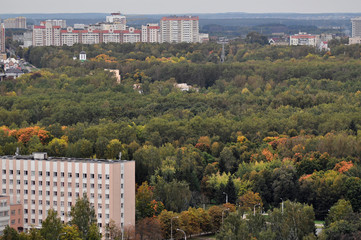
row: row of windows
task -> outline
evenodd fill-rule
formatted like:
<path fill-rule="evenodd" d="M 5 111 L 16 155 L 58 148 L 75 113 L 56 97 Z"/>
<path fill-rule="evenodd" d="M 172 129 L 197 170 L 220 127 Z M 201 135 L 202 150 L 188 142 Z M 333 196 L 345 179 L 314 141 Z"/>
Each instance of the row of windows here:
<path fill-rule="evenodd" d="M 31 190 L 31 194 L 34 195 L 36 194 L 36 190 Z M 41 190 L 39 190 L 38 193 L 38 195 L 43 195 L 43 191 Z M 68 197 L 72 197 L 72 192 L 68 192 L 67 195 Z M 46 196 L 50 196 L 50 191 L 45 191 L 46 195 Z M 54 191 L 53 194 L 54 196 L 58 196 L 58 192 L 56 191 Z M 60 196 L 63 197 L 65 196 L 65 194 L 64 192 L 60 192 Z M 94 193 L 91 193 L 90 196 L 90 198 L 95 198 L 95 197 Z M 2 189 L 2 193 L 5 194 L 7 193 L 6 189 Z M 19 194 L 21 194 L 21 190 L 19 189 L 17 189 L 16 193 Z M 9 189 L 9 194 L 13 194 L 13 189 Z M 29 192 L 26 188 L 24 191 L 24 194 L 28 194 Z M 108 199 L 109 199 L 109 194 L 105 194 L 105 198 Z M 100 199 L 102 198 L 102 194 L 98 194 L 98 198 Z M 77 197 L 79 197 L 79 192 L 76 192 L 75 195 Z M 123 193 L 121 197 L 123 198 Z"/>
<path fill-rule="evenodd" d="M 24 180 L 24 185 L 29 185 L 29 181 L 28 180 Z M 31 182 L 32 187 L 36 185 L 36 183 L 33 179 Z M 72 187 L 72 183 L 70 182 L 68 182 L 67 185 L 70 189 Z M 50 181 L 46 181 L 46 186 L 50 186 L 51 184 L 51 182 Z M 21 184 L 21 180 L 16 180 L 16 182 L 19 186 Z M 61 182 L 60 185 L 61 187 L 65 187 L 65 183 L 63 182 Z M 75 183 L 75 187 L 78 188 L 79 188 L 80 184 L 79 183 Z M 90 184 L 90 188 L 95 188 L 95 184 L 91 183 L 93 184 Z M 44 182 L 40 181 L 38 183 L 39 186 L 42 186 Z M 9 182 L 10 185 L 12 185 L 14 180 L 10 179 Z M 87 183 L 83 183 L 83 188 L 87 188 Z M 98 184 L 98 189 L 100 189 L 102 188 L 102 184 Z M 53 182 L 53 186 L 55 187 L 57 186 L 57 182 Z M 2 182 L 4 184 L 6 184 L 6 179 L 3 179 Z M 109 184 L 106 184 L 105 187 L 107 189 L 109 189 Z"/>
<path fill-rule="evenodd" d="M 38 172 L 38 176 L 43 176 L 43 174 L 44 172 L 46 176 L 50 177 L 51 173 L 52 172 L 46 171 L 47 172 L 39 171 Z M 83 173 L 82 176 L 83 178 L 87 178 L 89 174 L 89 176 L 92 180 L 93 179 L 95 178 L 95 174 L 91 174 Z M 29 173 L 29 171 L 28 170 L 24 170 L 24 174 L 26 177 Z M 20 170 L 16 170 L 16 174 L 20 176 L 21 172 Z M 61 177 L 65 177 L 65 173 L 61 171 L 60 175 Z M 9 170 L 9 174 L 12 175 L 14 174 L 14 170 Z M 58 172 L 53 172 L 53 176 L 56 177 L 58 176 Z M 109 174 L 105 174 L 105 179 L 110 179 Z M 72 173 L 68 173 L 67 175 L 69 179 L 70 178 L 72 177 Z M 8 170 L 4 169 L 2 171 L 3 174 L 6 174 Z M 77 173 L 75 175 L 76 178 L 79 178 L 81 174 Z M 35 171 L 31 171 L 31 176 L 35 176 Z M 98 174 L 98 179 L 102 179 L 102 174 Z"/>

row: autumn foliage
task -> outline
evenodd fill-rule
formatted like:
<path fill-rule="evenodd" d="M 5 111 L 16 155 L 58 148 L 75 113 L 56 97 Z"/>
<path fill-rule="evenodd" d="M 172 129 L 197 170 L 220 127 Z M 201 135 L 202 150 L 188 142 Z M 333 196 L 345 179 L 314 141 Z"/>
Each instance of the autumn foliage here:
<path fill-rule="evenodd" d="M 34 136 L 38 136 L 43 145 L 44 144 L 45 144 L 49 138 L 50 136 L 49 132 L 44 129 L 39 127 L 40 126 L 35 126 L 33 127 L 21 128 L 17 130 L 12 130 L 10 131 L 10 135 L 16 137 L 18 141 L 18 142 L 22 142 L 23 144 L 27 144 L 27 143 L 33 135 Z"/>

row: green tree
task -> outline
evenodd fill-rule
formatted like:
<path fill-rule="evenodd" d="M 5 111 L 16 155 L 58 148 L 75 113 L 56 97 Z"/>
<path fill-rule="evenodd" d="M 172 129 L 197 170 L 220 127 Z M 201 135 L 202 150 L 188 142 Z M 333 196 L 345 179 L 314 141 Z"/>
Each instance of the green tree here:
<path fill-rule="evenodd" d="M 44 239 L 47 240 L 57 239 L 58 236 L 62 230 L 63 226 L 63 225 L 60 218 L 58 217 L 57 212 L 52 209 L 51 208 L 48 212 L 47 218 L 42 222 L 42 227 L 40 231 L 41 234 Z"/>
<path fill-rule="evenodd" d="M 95 223 L 96 223 L 96 217 L 94 208 L 91 205 L 86 194 L 87 193 L 84 193 L 82 198 L 78 198 L 75 205 L 71 208 L 70 217 L 71 215 L 72 219 L 69 223 L 76 226 L 79 229 L 80 237 L 85 240 L 89 233 L 91 225 Z"/>
<path fill-rule="evenodd" d="M 19 236 L 18 232 L 14 229 L 10 227 L 7 225 L 4 230 L 3 233 L 2 238 L 0 239 L 7 240 L 19 240 Z"/>

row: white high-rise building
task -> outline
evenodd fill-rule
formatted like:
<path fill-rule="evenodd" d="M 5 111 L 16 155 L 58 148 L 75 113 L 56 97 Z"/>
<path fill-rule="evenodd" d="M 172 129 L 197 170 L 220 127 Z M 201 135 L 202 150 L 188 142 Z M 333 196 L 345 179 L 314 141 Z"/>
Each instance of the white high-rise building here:
<path fill-rule="evenodd" d="M 361 17 L 356 17 L 358 18 L 353 18 L 351 19 L 352 25 L 352 37 L 361 37 Z"/>
<path fill-rule="evenodd" d="M 179 16 L 172 16 L 170 17 L 163 17 L 160 22 L 161 32 L 161 42 L 179 43 L 182 42 L 199 42 L 199 17 L 187 16 L 177 17 Z"/>

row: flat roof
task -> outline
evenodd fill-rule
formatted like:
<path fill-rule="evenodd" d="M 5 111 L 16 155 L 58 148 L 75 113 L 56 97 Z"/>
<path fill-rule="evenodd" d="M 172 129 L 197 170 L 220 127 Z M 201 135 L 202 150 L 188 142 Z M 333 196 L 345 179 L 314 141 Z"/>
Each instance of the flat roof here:
<path fill-rule="evenodd" d="M 103 159 L 99 159 L 81 158 L 77 158 L 57 157 L 48 157 L 45 159 L 34 159 L 34 156 L 32 155 L 20 155 L 16 156 L 12 155 L 7 155 L 9 156 L 0 156 L 0 159 L 4 159 L 23 160 L 28 160 L 47 161 L 55 161 L 74 162 L 82 162 L 101 163 L 106 163 L 110 164 L 119 163 L 131 162 L 135 160 L 121 160 Z"/>

